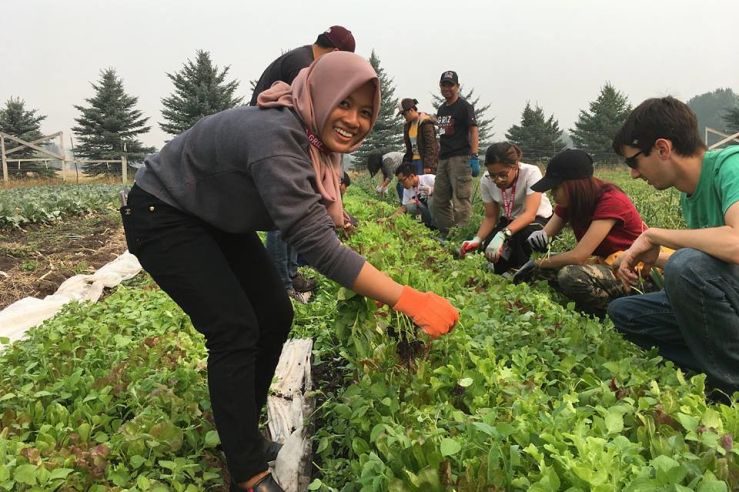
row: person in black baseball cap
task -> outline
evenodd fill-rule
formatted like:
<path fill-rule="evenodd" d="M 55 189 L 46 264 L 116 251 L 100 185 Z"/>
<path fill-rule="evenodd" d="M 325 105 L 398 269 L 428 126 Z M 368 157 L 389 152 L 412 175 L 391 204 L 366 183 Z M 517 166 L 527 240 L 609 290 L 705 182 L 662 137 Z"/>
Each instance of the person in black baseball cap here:
<path fill-rule="evenodd" d="M 550 190 L 556 203 L 554 213 L 543 229 L 532 233 L 527 241 L 533 251 L 548 252 L 551 240 L 568 224 L 572 229 L 577 242 L 573 249 L 558 254 L 528 262 L 513 276 L 514 283 L 534 278 L 549 280 L 552 286 L 574 301 L 578 310 L 603 317 L 609 301 L 627 294 L 621 281 L 615 275 L 610 266 L 621 253 L 628 248 L 647 226 L 629 198 L 620 188 L 593 176 L 594 167 L 592 157 L 582 150 L 567 149 L 554 156 L 548 164 L 543 178 L 531 186 L 532 191 L 541 192 Z M 654 284 L 650 282 L 642 287 L 648 291 L 654 290 Z"/>
<path fill-rule="evenodd" d="M 568 149 L 561 152 L 551 159 L 547 166 L 545 174 L 543 178 L 531 186 L 531 189 L 536 192 L 545 192 L 557 186 L 565 180 L 581 179 L 588 178 L 593 176 L 593 161 L 589 154 L 583 151 L 574 149 Z"/>
<path fill-rule="evenodd" d="M 479 174 L 480 169 L 478 156 L 479 138 L 477 122 L 473 105 L 460 96 L 459 78 L 455 71 L 447 70 L 441 73 L 439 85 L 444 101 L 437 110 L 437 120 L 439 131 L 439 158 L 436 172 L 437 178 L 432 213 L 440 234 L 441 239 L 445 239 L 450 228 L 467 226 L 472 213 L 472 196 L 473 178 Z"/>

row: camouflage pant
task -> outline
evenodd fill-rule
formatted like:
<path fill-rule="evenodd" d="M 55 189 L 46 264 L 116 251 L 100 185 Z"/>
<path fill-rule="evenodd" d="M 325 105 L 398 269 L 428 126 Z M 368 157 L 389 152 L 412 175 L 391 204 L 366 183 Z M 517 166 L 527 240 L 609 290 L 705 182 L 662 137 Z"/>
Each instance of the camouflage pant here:
<path fill-rule="evenodd" d="M 612 300 L 627 295 L 622 283 L 615 275 L 609 266 L 601 264 L 588 264 L 584 265 L 568 265 L 558 269 L 537 269 L 534 278 L 547 280 L 552 287 L 574 301 L 578 310 L 601 317 L 605 315 L 607 306 Z M 657 290 L 651 279 L 646 279 L 643 285 L 639 286 L 639 290 L 645 293 Z"/>

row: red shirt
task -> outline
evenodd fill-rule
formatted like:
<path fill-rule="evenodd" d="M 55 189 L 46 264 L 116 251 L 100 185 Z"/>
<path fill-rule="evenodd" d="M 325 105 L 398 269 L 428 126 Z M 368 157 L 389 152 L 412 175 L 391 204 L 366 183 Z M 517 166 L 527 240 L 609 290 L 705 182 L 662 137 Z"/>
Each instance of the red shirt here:
<path fill-rule="evenodd" d="M 602 242 L 598 246 L 592 254 L 605 258 L 615 252 L 628 249 L 634 241 L 647 227 L 633 204 L 626 194 L 616 188 L 612 188 L 604 192 L 596 206 L 591 220 L 583 227 L 573 227 L 574 234 L 578 242 L 580 241 L 587 231 L 592 221 L 613 219 L 617 221 Z M 568 212 L 566 208 L 557 205 L 554 212 L 564 220 L 569 222 Z"/>

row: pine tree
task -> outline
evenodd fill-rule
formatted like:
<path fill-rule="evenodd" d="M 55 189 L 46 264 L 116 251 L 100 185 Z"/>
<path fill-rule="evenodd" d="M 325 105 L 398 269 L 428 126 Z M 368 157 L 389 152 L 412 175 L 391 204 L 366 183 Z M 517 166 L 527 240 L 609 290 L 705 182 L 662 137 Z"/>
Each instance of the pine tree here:
<path fill-rule="evenodd" d="M 363 166 L 368 154 L 373 151 L 379 151 L 386 152 L 403 150 L 403 121 L 397 114 L 398 100 L 395 96 L 395 87 L 392 79 L 380 65 L 380 60 L 373 49 L 369 61 L 376 72 L 380 81 L 381 99 L 380 109 L 377 120 L 362 146 L 352 154 L 352 158 L 360 163 L 359 167 Z"/>
<path fill-rule="evenodd" d="M 571 135 L 575 146 L 590 153 L 594 160 L 614 161 L 617 157 L 611 147 L 613 136 L 622 125 L 632 109 L 627 97 L 615 89 L 610 83 L 606 83 L 602 88 L 598 98 L 589 104 L 589 111 L 580 110 L 579 119 L 575 124 L 575 128 L 571 129 Z"/>
<path fill-rule="evenodd" d="M 479 101 L 479 96 L 475 96 L 474 92 L 474 88 L 465 93 L 463 91 L 463 86 L 460 86 L 460 97 L 464 98 L 468 102 L 473 105 L 475 117 L 477 122 L 478 130 L 479 152 L 480 155 L 484 154 L 485 149 L 492 143 L 491 140 L 494 134 L 493 130 L 493 125 L 494 117 L 487 117 L 488 112 L 491 108 L 491 104 L 481 105 Z M 433 94 L 433 107 L 436 112 L 445 101 L 443 97 L 437 94 Z"/>
<path fill-rule="evenodd" d="M 739 96 L 730 88 L 720 88 L 711 92 L 707 92 L 693 97 L 687 101 L 687 105 L 694 111 L 698 120 L 698 131 L 702 137 L 705 133 L 705 128 L 709 127 L 719 131 L 725 132 L 729 130 L 725 117 L 727 112 L 739 107 Z"/>
<path fill-rule="evenodd" d="M 726 128 L 728 132 L 733 133 L 739 132 L 739 107 L 726 111 L 723 117 L 726 124 Z"/>
<path fill-rule="evenodd" d="M 43 115 L 37 115 L 35 110 L 26 110 L 24 99 L 11 97 L 7 100 L 4 108 L 0 109 L 0 131 L 19 138 L 28 142 L 35 140 L 43 136 L 40 130 L 40 123 L 47 117 Z M 44 176 L 52 176 L 56 173 L 53 168 L 48 168 L 44 165 L 37 162 L 26 162 L 21 164 L 21 170 L 16 166 L 8 166 L 9 174 L 17 177 L 25 176 L 29 172 Z M 24 147 L 8 156 L 9 160 L 34 158 L 37 154 L 34 150 L 27 147 Z M 18 142 L 6 139 L 5 144 L 6 151 L 19 146 Z"/>
<path fill-rule="evenodd" d="M 127 95 L 124 89 L 122 80 L 113 68 L 102 70 L 99 83 L 90 83 L 95 91 L 95 96 L 84 100 L 90 105 L 88 107 L 74 106 L 82 115 L 74 120 L 79 124 L 73 128 L 79 143 L 74 149 L 75 155 L 93 160 L 119 160 L 124 153 L 130 162 L 142 160 L 147 153 L 153 152 L 153 148 L 144 146 L 136 137 L 149 131 L 150 127 L 145 125 L 148 119 L 139 110 L 135 109 L 138 98 Z M 86 175 L 110 174 L 121 175 L 120 166 L 103 163 L 92 163 L 84 165 L 83 170 Z"/>
<path fill-rule="evenodd" d="M 536 105 L 533 109 L 528 101 L 521 116 L 521 124 L 511 126 L 506 134 L 507 140 L 519 146 L 522 150 L 525 158 L 534 161 L 542 161 L 550 158 L 565 147 L 562 137 L 563 133 L 553 115 L 547 119 L 542 108 Z"/>
<path fill-rule="evenodd" d="M 189 58 L 180 71 L 167 75 L 174 84 L 174 91 L 172 95 L 162 99 L 163 108 L 162 113 L 164 121 L 159 124 L 162 130 L 172 135 L 176 135 L 190 128 L 202 117 L 235 107 L 242 104 L 243 97 L 233 97 L 240 83 L 235 80 L 226 83 L 226 77 L 230 68 L 229 65 L 220 70 L 218 66 L 213 65 L 209 52 L 198 49 L 194 63 Z"/>

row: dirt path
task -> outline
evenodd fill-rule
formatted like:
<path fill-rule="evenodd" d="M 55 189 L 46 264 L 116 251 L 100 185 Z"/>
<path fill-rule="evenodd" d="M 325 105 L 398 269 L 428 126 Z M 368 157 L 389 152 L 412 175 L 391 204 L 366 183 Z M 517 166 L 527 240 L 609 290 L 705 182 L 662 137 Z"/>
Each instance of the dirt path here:
<path fill-rule="evenodd" d="M 104 214 L 81 217 L 70 217 L 54 224 L 28 227 L 24 230 L 0 230 L 0 309 L 24 297 L 30 296 L 42 298 L 55 292 L 59 285 L 68 278 L 77 274 L 87 274 L 93 272 L 125 251 L 126 247 L 119 216 L 116 212 L 109 212 Z"/>

